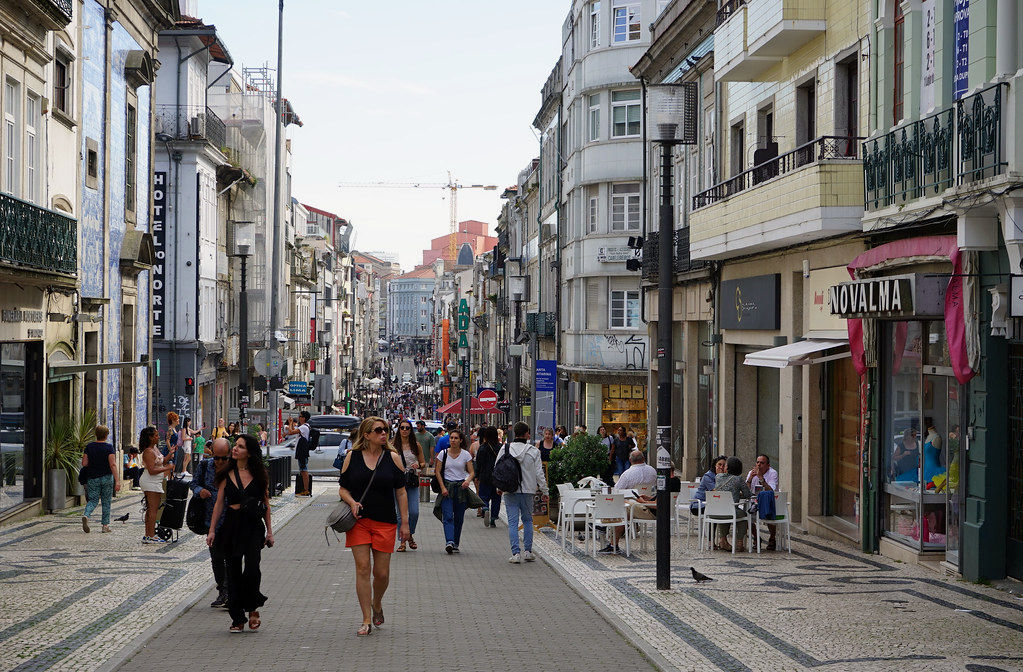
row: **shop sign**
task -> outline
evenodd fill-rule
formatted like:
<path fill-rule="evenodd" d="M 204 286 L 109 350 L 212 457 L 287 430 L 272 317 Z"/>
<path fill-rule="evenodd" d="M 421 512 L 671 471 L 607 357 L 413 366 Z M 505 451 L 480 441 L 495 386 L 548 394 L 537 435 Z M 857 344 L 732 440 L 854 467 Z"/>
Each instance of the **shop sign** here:
<path fill-rule="evenodd" d="M 834 285 L 829 290 L 830 314 L 845 317 L 891 317 L 913 315 L 913 283 L 911 277 L 900 276 L 876 278 Z"/>
<path fill-rule="evenodd" d="M 780 273 L 740 279 L 721 281 L 721 325 L 722 329 L 747 330 L 778 330 L 780 325 Z"/>
<path fill-rule="evenodd" d="M 603 246 L 598 248 L 597 253 L 597 261 L 605 263 L 624 262 L 630 259 L 638 256 L 638 250 L 624 246 Z"/>
<path fill-rule="evenodd" d="M 468 303 L 466 299 L 462 298 L 459 303 L 457 324 L 458 332 L 458 349 L 467 353 L 468 349 L 467 332 L 469 328 L 470 314 Z"/>
<path fill-rule="evenodd" d="M 813 332 L 838 331 L 845 332 L 847 328 L 844 319 L 832 313 L 830 307 L 830 287 L 849 281 L 849 274 L 846 266 L 838 266 L 819 269 L 810 271 L 809 278 L 803 283 L 806 289 L 804 301 L 804 314 L 806 318 L 807 330 Z"/>
<path fill-rule="evenodd" d="M 153 337 L 157 339 L 165 339 L 165 317 L 164 313 L 165 285 L 167 277 L 165 266 L 165 230 L 166 184 L 167 172 L 157 171 L 153 173 L 152 191 L 153 197 L 153 210 L 151 231 L 156 259 L 151 271 L 152 287 Z"/>
<path fill-rule="evenodd" d="M 954 0 L 953 7 L 954 39 L 954 52 L 953 99 L 958 100 L 966 93 L 968 86 L 969 52 L 969 0 Z"/>

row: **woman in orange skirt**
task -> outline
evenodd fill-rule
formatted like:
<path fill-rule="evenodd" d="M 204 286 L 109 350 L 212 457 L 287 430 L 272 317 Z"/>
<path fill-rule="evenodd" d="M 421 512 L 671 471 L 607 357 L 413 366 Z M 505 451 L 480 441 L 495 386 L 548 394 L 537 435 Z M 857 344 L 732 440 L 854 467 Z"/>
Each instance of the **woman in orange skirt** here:
<path fill-rule="evenodd" d="M 345 457 L 341 472 L 339 493 L 342 500 L 349 504 L 357 519 L 355 526 L 346 533 L 346 546 L 351 548 L 356 566 L 356 591 L 364 620 L 355 634 L 361 636 L 370 635 L 374 626 L 379 627 L 384 623 L 382 597 L 388 586 L 390 558 L 394 548 L 399 511 L 402 521 L 399 533 L 401 541 L 406 541 L 410 535 L 407 497 L 402 459 L 388 441 L 390 433 L 387 422 L 379 417 L 369 417 L 362 422 L 355 435 L 353 445 Z M 399 504 L 397 513 L 394 505 L 395 498 Z"/>

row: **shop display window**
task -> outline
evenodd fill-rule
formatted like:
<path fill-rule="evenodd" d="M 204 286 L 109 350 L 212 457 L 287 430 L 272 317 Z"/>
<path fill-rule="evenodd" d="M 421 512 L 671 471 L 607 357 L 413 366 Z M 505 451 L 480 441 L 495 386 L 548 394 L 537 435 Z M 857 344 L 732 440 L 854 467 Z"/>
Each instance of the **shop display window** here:
<path fill-rule="evenodd" d="M 646 386 L 642 385 L 621 384 L 603 385 L 602 422 L 610 432 L 616 432 L 619 426 L 624 426 L 626 430 L 634 432 L 639 446 L 643 450 L 646 445 L 647 417 Z"/>
<path fill-rule="evenodd" d="M 24 343 L 5 343 L 0 345 L 0 510 L 22 503 L 24 499 L 25 437 L 25 416 L 26 388 L 25 365 L 26 356 Z"/>

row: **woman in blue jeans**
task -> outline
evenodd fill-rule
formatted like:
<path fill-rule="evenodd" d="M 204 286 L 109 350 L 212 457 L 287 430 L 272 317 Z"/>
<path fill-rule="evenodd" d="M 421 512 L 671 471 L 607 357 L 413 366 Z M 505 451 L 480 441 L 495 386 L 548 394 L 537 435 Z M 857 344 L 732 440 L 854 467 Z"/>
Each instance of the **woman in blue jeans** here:
<path fill-rule="evenodd" d="M 475 463 L 475 475 L 477 479 L 477 491 L 484 503 L 484 526 L 496 527 L 496 521 L 499 517 L 502 496 L 492 482 L 492 474 L 498 455 L 502 448 L 497 428 L 493 426 L 485 426 L 480 431 L 480 444 L 476 452 Z"/>
<path fill-rule="evenodd" d="M 462 447 L 468 445 L 462 430 L 454 429 L 448 433 L 450 443 L 447 449 L 437 455 L 436 462 L 441 487 L 440 498 L 442 518 L 446 541 L 445 550 L 448 554 L 458 553 L 461 533 L 463 525 L 467 499 L 467 490 L 474 477 L 471 453 Z"/>
<path fill-rule="evenodd" d="M 416 551 L 418 545 L 413 536 L 416 529 L 420 510 L 419 501 L 418 471 L 425 463 L 423 453 L 413 432 L 411 423 L 406 418 L 399 421 L 393 445 L 401 457 L 406 473 L 411 473 L 415 475 L 417 486 L 406 486 L 410 535 L 407 542 L 402 540 L 395 551 L 404 552 L 409 548 Z M 401 516 L 396 497 L 396 510 L 398 511 L 399 527 L 401 522 Z"/>
<path fill-rule="evenodd" d="M 95 428 L 96 441 L 88 443 L 82 456 L 82 468 L 86 470 L 88 478 L 86 485 L 87 501 L 81 522 L 84 533 L 90 532 L 89 519 L 98 504 L 102 506 L 102 532 L 110 532 L 111 502 L 113 494 L 121 489 L 120 473 L 117 468 L 114 447 L 106 441 L 110 431 L 106 426 L 100 425 Z"/>

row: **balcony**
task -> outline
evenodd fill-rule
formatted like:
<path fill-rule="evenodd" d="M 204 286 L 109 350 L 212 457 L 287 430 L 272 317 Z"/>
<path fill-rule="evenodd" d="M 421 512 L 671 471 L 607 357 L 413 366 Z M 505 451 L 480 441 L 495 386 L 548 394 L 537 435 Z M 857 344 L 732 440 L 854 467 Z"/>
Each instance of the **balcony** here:
<path fill-rule="evenodd" d="M 226 146 L 226 127 L 223 121 L 208 107 L 197 105 L 155 105 L 155 133 L 164 133 L 176 140 L 187 141 L 207 141 L 218 150 Z"/>
<path fill-rule="evenodd" d="M 496 311 L 497 315 L 503 317 L 508 316 L 510 312 L 508 299 L 505 297 L 501 297 L 497 299 L 496 306 Z"/>
<path fill-rule="evenodd" d="M 858 176 L 863 169 L 857 155 L 861 138 L 822 136 L 791 151 L 763 162 L 694 196 L 690 230 L 690 251 L 694 259 L 723 258 L 735 253 L 750 253 L 787 245 L 804 243 L 821 237 L 858 230 L 858 221 L 862 214 L 862 187 Z"/>
<path fill-rule="evenodd" d="M 36 206 L 0 192 L 0 264 L 19 268 L 74 276 L 77 272 L 77 220 L 63 214 Z"/>
<path fill-rule="evenodd" d="M 73 12 L 72 0 L 21 0 L 20 5 L 29 13 L 40 21 L 47 30 L 62 30 L 71 22 Z"/>
<path fill-rule="evenodd" d="M 535 333 L 538 338 L 554 338 L 557 333 L 557 320 L 556 313 L 550 312 L 540 312 L 536 313 L 528 313 L 525 317 L 525 331 L 528 333 Z"/>
<path fill-rule="evenodd" d="M 685 273 L 702 269 L 707 267 L 708 263 L 704 261 L 695 261 L 690 258 L 690 231 L 687 227 L 675 230 L 674 235 L 675 252 L 673 262 L 673 273 Z M 641 270 L 643 279 L 654 280 L 658 278 L 659 272 L 659 233 L 651 232 L 650 236 L 646 239 L 642 251 Z"/>
<path fill-rule="evenodd" d="M 302 344 L 301 351 L 301 358 L 305 360 L 317 360 L 320 358 L 319 345 L 318 343 L 308 342 Z"/>
<path fill-rule="evenodd" d="M 826 3 L 801 0 L 727 0 L 718 11 L 718 26 L 715 32 L 715 77 L 722 81 L 755 81 L 770 69 L 826 30 Z"/>
<path fill-rule="evenodd" d="M 903 205 L 917 199 L 937 196 L 949 188 L 968 184 L 1003 174 L 1006 168 L 1003 116 L 1007 85 L 1002 82 L 956 102 L 954 106 L 923 119 L 910 122 L 882 136 L 863 143 L 864 200 L 867 211 Z"/>

